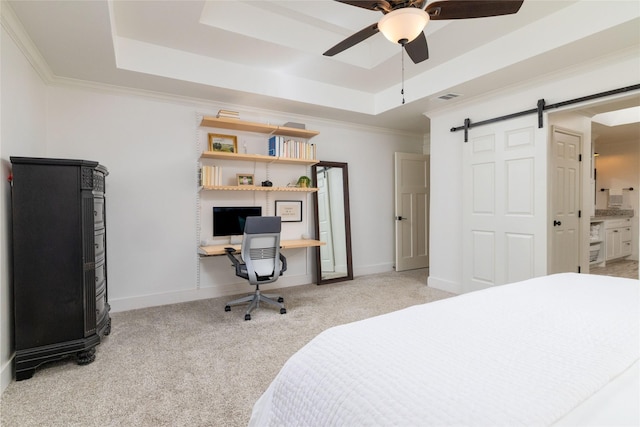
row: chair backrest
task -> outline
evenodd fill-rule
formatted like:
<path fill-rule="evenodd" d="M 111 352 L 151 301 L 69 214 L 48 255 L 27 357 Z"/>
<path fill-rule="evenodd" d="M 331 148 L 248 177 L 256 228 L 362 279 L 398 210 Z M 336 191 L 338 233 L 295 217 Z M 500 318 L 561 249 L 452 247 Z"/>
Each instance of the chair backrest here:
<path fill-rule="evenodd" d="M 241 257 L 246 266 L 250 284 L 267 283 L 275 281 L 281 275 L 280 252 L 280 244 L 281 218 L 273 216 L 249 216 L 246 220 L 242 245 Z"/>

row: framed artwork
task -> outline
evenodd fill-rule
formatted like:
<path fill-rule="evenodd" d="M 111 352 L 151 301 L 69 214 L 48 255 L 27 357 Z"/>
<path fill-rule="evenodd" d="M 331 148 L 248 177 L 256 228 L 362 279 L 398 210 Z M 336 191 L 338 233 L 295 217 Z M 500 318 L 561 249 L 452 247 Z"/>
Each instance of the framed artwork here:
<path fill-rule="evenodd" d="M 302 201 L 278 200 L 275 203 L 275 216 L 280 216 L 282 222 L 302 222 Z"/>
<path fill-rule="evenodd" d="M 254 175 L 252 174 L 237 174 L 237 185 L 240 186 L 254 186 Z"/>
<path fill-rule="evenodd" d="M 209 133 L 208 136 L 208 151 L 213 151 L 233 153 L 237 153 L 237 137 L 234 135 L 229 135 Z"/>

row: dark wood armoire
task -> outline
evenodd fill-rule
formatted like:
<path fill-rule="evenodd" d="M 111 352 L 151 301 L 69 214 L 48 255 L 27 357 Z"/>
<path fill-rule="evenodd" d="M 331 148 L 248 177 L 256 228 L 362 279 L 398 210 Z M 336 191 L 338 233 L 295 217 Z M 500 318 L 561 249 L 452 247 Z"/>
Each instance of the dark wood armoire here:
<path fill-rule="evenodd" d="M 15 346 L 15 369 L 16 381 L 30 378 L 41 364 L 73 355 L 79 364 L 90 364 L 95 358 L 95 348 L 104 336 L 109 334 L 111 326 L 107 291 L 105 193 L 105 178 L 108 173 L 105 167 L 94 161 L 43 158 L 11 157 L 12 169 L 12 228 L 13 286 Z"/>

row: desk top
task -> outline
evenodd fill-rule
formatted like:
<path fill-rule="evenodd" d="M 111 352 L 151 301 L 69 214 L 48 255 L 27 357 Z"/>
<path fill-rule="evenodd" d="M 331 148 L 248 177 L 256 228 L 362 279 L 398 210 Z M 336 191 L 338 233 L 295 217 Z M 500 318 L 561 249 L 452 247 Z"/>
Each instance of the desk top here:
<path fill-rule="evenodd" d="M 198 250 L 199 255 L 205 256 L 224 255 L 226 247 L 232 247 L 237 251 L 241 250 L 241 244 L 220 244 L 222 245 L 200 246 Z M 282 249 L 287 249 L 311 247 L 321 246 L 327 243 L 318 240 L 302 239 L 298 240 L 281 240 L 280 245 Z"/>

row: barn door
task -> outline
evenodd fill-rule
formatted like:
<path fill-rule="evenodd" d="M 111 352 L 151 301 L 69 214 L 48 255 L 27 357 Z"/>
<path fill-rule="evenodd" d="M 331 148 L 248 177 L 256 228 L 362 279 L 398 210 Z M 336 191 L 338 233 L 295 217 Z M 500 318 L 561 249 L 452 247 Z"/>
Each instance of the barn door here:
<path fill-rule="evenodd" d="M 546 274 L 546 193 L 547 182 L 546 173 L 546 130 L 537 128 L 537 123 L 530 117 L 523 117 L 490 124 L 470 131 L 469 142 L 463 144 L 463 210 L 462 214 L 463 230 L 463 291 L 472 291 Z"/>

